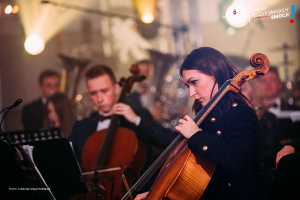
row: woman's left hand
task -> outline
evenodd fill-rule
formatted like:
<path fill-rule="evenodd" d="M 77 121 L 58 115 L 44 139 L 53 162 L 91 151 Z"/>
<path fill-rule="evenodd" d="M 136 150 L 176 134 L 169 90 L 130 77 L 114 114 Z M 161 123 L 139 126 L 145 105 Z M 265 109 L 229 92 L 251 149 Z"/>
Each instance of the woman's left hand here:
<path fill-rule="evenodd" d="M 179 125 L 175 127 L 175 130 L 179 133 L 181 133 L 184 137 L 188 139 L 194 134 L 199 131 L 202 131 L 191 118 L 187 115 L 184 118 L 179 120 Z"/>

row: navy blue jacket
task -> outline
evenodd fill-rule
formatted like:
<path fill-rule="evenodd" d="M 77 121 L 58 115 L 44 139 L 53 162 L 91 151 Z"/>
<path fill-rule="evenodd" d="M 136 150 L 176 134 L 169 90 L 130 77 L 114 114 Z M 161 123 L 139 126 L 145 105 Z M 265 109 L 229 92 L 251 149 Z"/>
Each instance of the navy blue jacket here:
<path fill-rule="evenodd" d="M 216 167 L 212 178 L 201 199 L 208 199 L 212 200 L 217 199 L 258 199 L 260 195 L 260 180 L 261 176 L 259 168 L 259 157 L 260 135 L 258 120 L 254 110 L 244 103 L 243 102 L 239 102 L 233 106 L 222 116 L 216 113 L 214 108 L 212 111 L 199 126 L 203 130 L 194 134 L 188 141 L 188 146 L 193 152 L 202 156 L 217 166 Z"/>

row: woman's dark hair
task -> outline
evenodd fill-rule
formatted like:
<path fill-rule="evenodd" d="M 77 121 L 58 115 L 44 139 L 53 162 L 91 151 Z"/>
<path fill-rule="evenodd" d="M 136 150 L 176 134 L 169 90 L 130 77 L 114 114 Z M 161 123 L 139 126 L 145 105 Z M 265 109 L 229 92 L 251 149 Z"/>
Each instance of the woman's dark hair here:
<path fill-rule="evenodd" d="M 48 98 L 45 109 L 46 109 L 46 114 L 45 119 L 46 119 L 45 123 L 45 127 L 49 127 L 51 126 L 50 121 L 48 117 L 48 106 L 49 102 L 52 102 L 59 119 L 60 123 L 60 127 L 63 133 L 63 137 L 67 138 L 71 133 L 72 129 L 73 126 L 76 120 L 71 101 L 69 99 L 66 94 L 60 93 L 55 93 Z"/>
<path fill-rule="evenodd" d="M 208 47 L 202 47 L 192 51 L 186 58 L 181 66 L 180 71 L 181 77 L 183 70 L 197 70 L 204 74 L 215 77 L 215 82 L 214 88 L 217 83 L 220 88 L 228 79 L 233 78 L 238 72 L 236 68 L 232 65 L 224 55 L 218 51 L 212 48 Z M 242 101 L 246 102 L 243 96 L 232 92 L 228 92 L 220 101 L 216 107 L 221 115 L 227 112 L 231 106 L 235 101 Z M 196 113 L 200 111 L 202 107 L 200 103 L 195 100 L 193 107 Z M 213 92 L 214 87 L 211 91 Z"/>

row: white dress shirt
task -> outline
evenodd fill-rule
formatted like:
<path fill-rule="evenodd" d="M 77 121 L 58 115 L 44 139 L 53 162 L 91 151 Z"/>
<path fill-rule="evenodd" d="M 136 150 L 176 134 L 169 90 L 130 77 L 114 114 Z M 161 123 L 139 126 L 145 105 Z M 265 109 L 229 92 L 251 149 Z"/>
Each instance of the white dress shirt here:
<path fill-rule="evenodd" d="M 274 114 L 276 114 L 280 112 L 281 110 L 281 100 L 279 96 L 277 99 L 276 97 L 274 104 L 278 105 L 277 106 L 276 108 L 273 106 L 272 105 L 269 109 L 269 113 L 270 112 Z"/>
<path fill-rule="evenodd" d="M 96 131 L 101 131 L 99 130 L 107 129 L 109 126 L 111 122 L 111 119 L 106 119 L 102 121 L 99 121 L 97 127 Z M 140 116 L 138 116 L 138 118 L 136 122 L 135 123 L 136 127 L 137 126 L 139 125 L 141 120 Z M 104 116 L 108 116 L 107 114 L 102 112 L 99 110 L 99 114 L 103 115 Z"/>

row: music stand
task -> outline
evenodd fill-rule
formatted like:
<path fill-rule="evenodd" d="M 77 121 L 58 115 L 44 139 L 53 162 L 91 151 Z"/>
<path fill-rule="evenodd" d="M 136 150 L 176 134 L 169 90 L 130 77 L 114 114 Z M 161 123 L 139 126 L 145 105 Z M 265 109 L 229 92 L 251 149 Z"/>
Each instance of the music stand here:
<path fill-rule="evenodd" d="M 25 152 L 21 146 L 17 144 L 9 144 L 6 139 L 2 139 L 4 140 L 0 140 L 0 161 L 1 159 L 0 170 L 1 175 L 0 184 L 0 199 L 30 199 L 34 200 L 39 199 L 51 200 L 55 200 L 55 198 L 49 189 L 36 169 L 29 156 Z"/>
<path fill-rule="evenodd" d="M 71 195 L 81 193 L 86 193 L 88 192 L 78 163 L 74 152 L 70 145 L 68 140 L 64 138 L 60 138 L 58 139 L 46 140 L 22 143 L 34 146 L 33 151 L 33 159 L 37 168 L 38 168 L 55 197 L 60 196 Z"/>
<path fill-rule="evenodd" d="M 21 144 L 33 141 L 47 140 L 61 138 L 62 136 L 62 134 L 60 128 L 45 128 L 41 129 L 23 130 L 18 131 L 14 131 L 6 132 L 14 139 L 14 143 L 18 144 L 19 143 Z"/>

